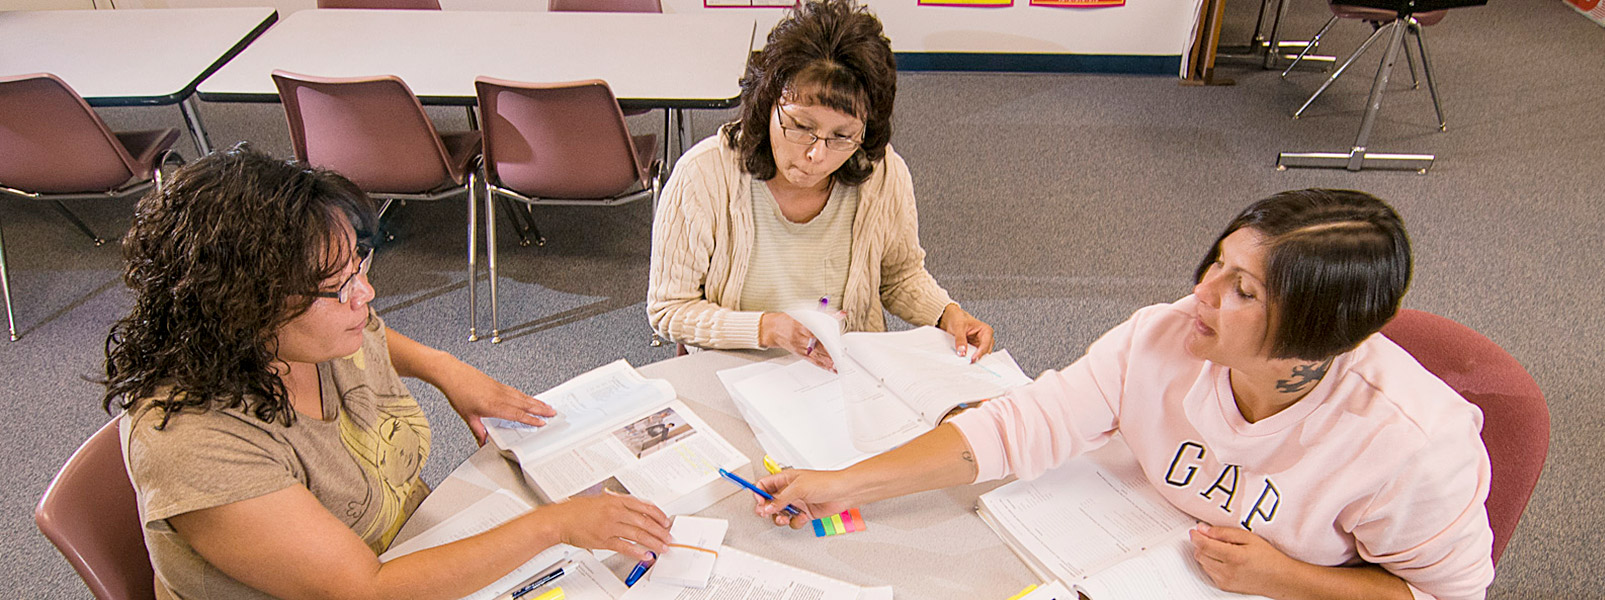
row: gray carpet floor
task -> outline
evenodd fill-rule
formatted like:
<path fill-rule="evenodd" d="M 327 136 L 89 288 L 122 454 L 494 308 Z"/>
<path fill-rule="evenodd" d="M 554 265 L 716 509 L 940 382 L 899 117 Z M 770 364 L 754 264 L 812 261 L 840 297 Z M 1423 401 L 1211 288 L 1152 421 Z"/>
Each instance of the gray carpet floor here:
<path fill-rule="evenodd" d="M 1388 91 L 1371 145 L 1374 151 L 1437 153 L 1432 173 L 1273 170 L 1277 151 L 1347 150 L 1356 130 L 1379 53 L 1376 49 L 1296 122 L 1287 117 L 1320 82 L 1319 72 L 1299 72 L 1283 80 L 1274 72 L 1222 64 L 1221 74 L 1238 82 L 1232 87 L 1182 87 L 1172 77 L 926 73 L 901 75 L 894 145 L 914 171 L 929 269 L 971 312 L 987 320 L 1029 373 L 1069 364 L 1096 336 L 1140 307 L 1187 294 L 1191 269 L 1221 226 L 1248 202 L 1279 190 L 1314 186 L 1362 189 L 1390 200 L 1404 215 L 1415 245 L 1417 271 L 1406 306 L 1449 316 L 1493 338 L 1529 369 L 1546 395 L 1554 418 L 1549 461 L 1521 527 L 1504 557 L 1490 598 L 1599 598 L 1605 579 L 1592 556 L 1605 544 L 1604 413 L 1594 405 L 1605 385 L 1600 356 L 1602 278 L 1599 257 L 1605 237 L 1605 31 L 1556 0 L 1498 0 L 1491 6 L 1458 10 L 1426 32 L 1450 127 L 1438 133 L 1426 89 L 1411 91 L 1402 71 Z M 510 383 L 534 392 L 618 357 L 639 365 L 669 357 L 671 350 L 650 347 L 644 305 L 651 216 L 647 202 L 615 208 L 540 208 L 535 212 L 550 244 L 522 249 L 507 228 L 500 237 L 503 344 L 468 343 L 463 203 L 457 199 L 403 206 L 390 224 L 399 240 L 382 248 L 372 269 L 379 310 L 394 328 L 450 352 Z M 29 515 L 47 483 L 76 445 L 107 420 L 96 383 L 107 326 L 129 307 L 116 246 L 93 247 L 45 204 L 0 198 L 21 342 L 1 343 L 0 444 L 7 484 L 0 488 L 0 596 L 55 599 L 88 597 L 82 583 L 34 526 Z M 290 151 L 278 105 L 202 105 L 203 116 L 217 146 L 244 139 L 283 157 Z M 437 392 L 413 384 L 437 432 L 425 479 L 436 483 L 475 449 L 470 436 Z M 116 237 L 126 228 L 132 201 L 73 204 L 101 234 Z M 181 125 L 176 107 L 102 110 L 115 129 Z M 1328 13 L 1316 0 L 1294 0 L 1287 30 L 1296 37 L 1317 30 Z M 1363 24 L 1339 23 L 1324 48 L 1344 55 L 1370 32 Z M 706 136 L 731 113 L 709 110 L 693 115 L 693 135 Z M 1234 5 L 1226 39 L 1246 38 L 1249 7 Z M 431 109 L 443 129 L 463 127 L 462 110 Z M 655 113 L 631 120 L 638 131 L 658 130 L 662 118 Z M 480 324 L 489 327 L 483 292 Z"/>

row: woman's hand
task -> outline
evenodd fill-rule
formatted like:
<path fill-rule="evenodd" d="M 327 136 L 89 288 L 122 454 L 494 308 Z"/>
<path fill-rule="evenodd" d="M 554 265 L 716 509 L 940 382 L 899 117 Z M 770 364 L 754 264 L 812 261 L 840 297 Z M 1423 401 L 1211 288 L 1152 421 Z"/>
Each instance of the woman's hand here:
<path fill-rule="evenodd" d="M 670 519 L 653 504 L 630 496 L 605 491 L 602 495 L 573 498 L 563 502 L 538 508 L 534 514 L 547 519 L 558 531 L 560 542 L 587 549 L 607 549 L 623 554 L 639 561 L 650 560 L 648 550 L 660 554 L 665 552 L 670 539 L 669 529 Z"/>
<path fill-rule="evenodd" d="M 1200 524 L 1188 532 L 1195 547 L 1194 558 L 1217 588 L 1230 592 L 1269 596 L 1279 587 L 1276 582 L 1288 576 L 1302 563 L 1281 552 L 1257 534 L 1237 528 Z"/>
<path fill-rule="evenodd" d="M 824 369 L 834 372 L 833 361 L 825 347 L 814 338 L 812 332 L 791 316 L 782 313 L 766 312 L 761 317 L 759 328 L 759 343 L 766 348 L 780 347 L 798 355 Z"/>
<path fill-rule="evenodd" d="M 755 513 L 762 517 L 771 518 L 777 526 L 789 526 L 794 529 L 807 528 L 813 519 L 837 514 L 850 508 L 846 482 L 842 473 L 838 471 L 787 470 L 763 478 L 755 483 L 776 498 L 772 501 L 766 500 L 756 494 L 752 494 L 756 502 Z M 795 516 L 787 514 L 783 508 L 790 505 L 802 512 Z"/>
<path fill-rule="evenodd" d="M 970 358 L 972 363 L 992 351 L 994 343 L 994 334 L 991 326 L 977 319 L 954 303 L 945 308 L 937 324 L 939 328 L 953 335 L 958 356 L 967 356 L 968 346 L 974 346 L 979 350 Z"/>
<path fill-rule="evenodd" d="M 555 416 L 556 412 L 551 406 L 517 389 L 502 383 L 467 365 L 463 364 L 451 377 L 437 385 L 454 409 L 469 427 L 479 445 L 485 445 L 487 434 L 481 419 L 487 417 L 498 418 L 534 426 L 544 426 L 547 418 Z"/>

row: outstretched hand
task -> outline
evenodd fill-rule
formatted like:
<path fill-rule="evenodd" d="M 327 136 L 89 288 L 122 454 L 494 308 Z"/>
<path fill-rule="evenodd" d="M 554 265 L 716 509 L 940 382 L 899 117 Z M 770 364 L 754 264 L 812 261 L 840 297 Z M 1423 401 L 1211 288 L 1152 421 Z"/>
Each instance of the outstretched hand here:
<path fill-rule="evenodd" d="M 587 549 L 607 549 L 629 556 L 636 560 L 650 560 L 649 551 L 661 554 L 666 552 L 670 539 L 669 528 L 671 521 L 658 507 L 643 500 L 605 490 L 602 495 L 579 497 L 537 509 L 536 514 L 544 513 L 558 529 L 560 542 Z"/>
<path fill-rule="evenodd" d="M 502 383 L 475 369 L 469 368 L 461 371 L 440 389 L 454 409 L 469 427 L 479 445 L 485 445 L 487 434 L 482 419 L 487 417 L 504 419 L 538 427 L 546 425 L 546 419 L 555 416 L 556 412 L 551 406 L 517 389 Z"/>
<path fill-rule="evenodd" d="M 761 517 L 771 518 L 776 526 L 789 526 L 794 529 L 807 528 L 813 519 L 840 513 L 850 508 L 849 499 L 840 480 L 841 474 L 835 471 L 788 470 L 759 479 L 756 484 L 776 498 L 772 501 L 766 500 L 754 493 L 755 513 Z M 783 510 L 788 504 L 801 512 L 797 515 L 790 515 Z"/>

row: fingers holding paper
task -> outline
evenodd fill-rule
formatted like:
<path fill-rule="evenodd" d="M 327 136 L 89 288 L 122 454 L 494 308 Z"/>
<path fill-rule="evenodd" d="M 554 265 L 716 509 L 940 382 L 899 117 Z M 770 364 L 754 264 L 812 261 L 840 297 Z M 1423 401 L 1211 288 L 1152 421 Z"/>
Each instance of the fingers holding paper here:
<path fill-rule="evenodd" d="M 968 357 L 972 363 L 991 352 L 994 345 L 994 332 L 991 326 L 971 315 L 954 303 L 947 306 L 938 322 L 938 327 L 954 336 L 955 350 L 959 355 Z M 974 352 L 970 352 L 970 346 L 977 348 Z"/>
<path fill-rule="evenodd" d="M 834 515 L 848 509 L 849 505 L 846 491 L 840 480 L 841 473 L 833 471 L 786 470 L 757 480 L 756 484 L 774 496 L 774 500 L 770 501 L 754 495 L 756 502 L 755 511 L 759 516 L 772 519 L 776 526 L 789 526 L 794 529 L 808 528 L 815 515 Z M 786 506 L 791 506 L 799 510 L 801 514 L 791 515 L 783 511 Z"/>
<path fill-rule="evenodd" d="M 604 491 L 603 495 L 577 498 L 541 508 L 538 512 L 553 511 L 552 522 L 560 530 L 559 537 L 562 542 L 588 549 L 608 549 L 642 561 L 650 558 L 649 552 L 665 553 L 670 537 L 669 532 L 670 518 L 653 504 L 628 496 Z"/>
<path fill-rule="evenodd" d="M 759 340 L 761 345 L 767 348 L 783 348 L 826 370 L 834 371 L 833 360 L 823 344 L 817 340 L 812 332 L 793 317 L 783 313 L 769 312 L 761 317 L 759 328 Z"/>

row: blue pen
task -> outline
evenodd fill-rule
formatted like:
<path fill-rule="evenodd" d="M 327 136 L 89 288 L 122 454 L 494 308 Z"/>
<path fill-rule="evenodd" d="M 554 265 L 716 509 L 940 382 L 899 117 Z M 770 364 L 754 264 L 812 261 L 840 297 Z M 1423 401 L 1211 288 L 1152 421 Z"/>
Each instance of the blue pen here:
<path fill-rule="evenodd" d="M 768 500 L 774 501 L 774 497 L 770 494 L 757 486 L 734 474 L 722 468 L 718 470 L 722 476 Z M 782 509 L 787 513 L 794 516 L 801 515 L 800 511 L 789 505 Z"/>
<path fill-rule="evenodd" d="M 570 562 L 565 562 L 563 565 L 539 577 L 527 585 L 512 592 L 511 597 L 516 600 L 538 588 L 547 584 L 557 579 L 565 574 L 565 567 L 569 566 Z"/>
<path fill-rule="evenodd" d="M 654 552 L 648 551 L 651 559 L 638 562 L 625 579 L 625 585 L 630 588 L 638 581 L 655 562 L 657 556 Z"/>

